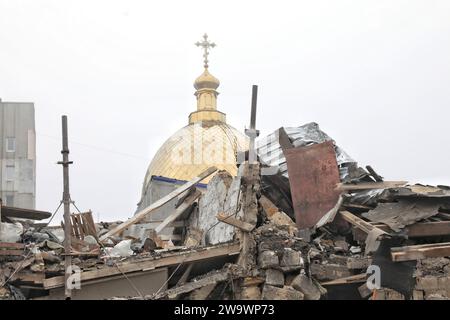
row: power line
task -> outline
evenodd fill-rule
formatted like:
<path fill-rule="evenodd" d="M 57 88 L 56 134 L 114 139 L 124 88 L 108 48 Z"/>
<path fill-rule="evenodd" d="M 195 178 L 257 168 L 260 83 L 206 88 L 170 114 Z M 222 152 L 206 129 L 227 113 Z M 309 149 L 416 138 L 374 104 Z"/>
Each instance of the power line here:
<path fill-rule="evenodd" d="M 87 144 L 70 140 L 69 141 L 70 143 L 86 147 L 100 151 L 102 151 L 108 153 L 115 154 L 123 156 L 135 158 L 143 160 L 149 161 L 152 159 L 147 157 L 132 154 L 119 151 L 117 151 L 99 146 Z M 45 134 L 40 133 L 35 135 L 50 138 L 56 140 L 60 140 L 60 137 L 53 136 Z"/>

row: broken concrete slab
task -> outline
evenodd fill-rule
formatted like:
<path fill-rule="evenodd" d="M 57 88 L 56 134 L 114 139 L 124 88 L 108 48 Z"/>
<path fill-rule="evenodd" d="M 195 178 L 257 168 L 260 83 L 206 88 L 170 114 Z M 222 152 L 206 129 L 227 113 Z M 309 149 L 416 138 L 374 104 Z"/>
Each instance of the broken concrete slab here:
<path fill-rule="evenodd" d="M 289 271 L 297 269 L 302 267 L 303 265 L 303 260 L 300 252 L 294 250 L 290 248 L 285 248 L 283 252 L 282 258 L 280 262 L 280 266 L 283 268 L 284 267 L 283 271 Z"/>
<path fill-rule="evenodd" d="M 352 270 L 359 269 L 366 269 L 371 265 L 372 261 L 372 259 L 368 257 L 364 256 L 352 256 L 354 257 L 349 257 L 345 258 L 348 260 L 346 262 L 347 268 Z"/>
<path fill-rule="evenodd" d="M 274 286 L 266 285 L 264 285 L 262 293 L 262 299 L 265 300 L 303 300 L 304 296 L 300 291 L 294 289 L 293 287 L 289 286 L 284 286 L 283 288 L 279 288 Z"/>
<path fill-rule="evenodd" d="M 268 286 L 269 285 L 277 287 L 283 287 L 285 283 L 284 273 L 279 270 L 273 269 L 267 269 L 266 272 L 266 278 L 265 282 Z"/>
<path fill-rule="evenodd" d="M 439 213 L 439 209 L 442 204 L 440 202 L 433 199 L 407 199 L 399 199 L 398 202 L 379 203 L 376 208 L 366 213 L 363 213 L 362 216 L 370 220 L 370 221 L 383 223 L 387 225 L 393 230 L 398 232 L 405 227 L 419 221 L 436 215 Z"/>
<path fill-rule="evenodd" d="M 258 258 L 258 265 L 263 269 L 273 268 L 279 266 L 279 259 L 277 254 L 273 251 L 267 250 L 268 251 L 263 251 L 259 253 Z"/>
<path fill-rule="evenodd" d="M 322 264 L 314 263 L 310 265 L 311 275 L 315 277 L 318 281 L 327 280 L 334 280 L 351 276 L 350 272 L 346 266 L 335 264 Z"/>
<path fill-rule="evenodd" d="M 261 298 L 261 288 L 260 290 L 259 286 L 253 285 L 255 286 L 250 286 L 242 287 L 240 295 L 240 299 L 245 300 L 260 300 Z"/>
<path fill-rule="evenodd" d="M 303 293 L 304 295 L 304 299 L 307 300 L 319 300 L 321 296 L 321 293 L 318 287 L 313 283 L 312 279 L 305 275 L 305 274 L 301 274 L 296 277 L 292 280 L 291 286 L 295 289 Z"/>

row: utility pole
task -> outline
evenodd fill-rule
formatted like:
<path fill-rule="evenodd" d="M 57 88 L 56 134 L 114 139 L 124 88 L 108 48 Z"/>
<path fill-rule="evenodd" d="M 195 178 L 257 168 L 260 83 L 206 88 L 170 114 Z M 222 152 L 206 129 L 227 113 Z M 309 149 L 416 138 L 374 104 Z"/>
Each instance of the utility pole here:
<path fill-rule="evenodd" d="M 63 166 L 63 193 L 64 215 L 64 230 L 65 238 L 64 236 L 65 265 L 65 295 L 66 299 L 71 299 L 72 294 L 71 289 L 68 284 L 68 280 L 69 280 L 72 262 L 71 251 L 71 229 L 70 206 L 71 201 L 69 189 L 69 165 L 73 163 L 72 161 L 69 161 L 68 134 L 67 116 L 63 114 L 62 119 L 62 151 L 63 161 L 57 162 Z"/>
<path fill-rule="evenodd" d="M 257 161 L 257 156 L 255 146 L 255 140 L 259 133 L 256 129 L 256 120 L 257 98 L 258 86 L 253 84 L 252 89 L 251 114 L 250 121 L 250 128 L 245 130 L 246 135 L 250 137 L 249 150 L 249 154 L 248 161 L 244 163 L 241 191 L 243 196 L 243 215 L 242 220 L 256 228 L 258 214 L 258 203 L 255 190 L 260 189 L 260 167 Z M 239 265 L 248 270 L 252 268 L 256 263 L 256 259 L 252 253 L 255 249 L 256 243 L 254 239 L 250 233 L 243 231 L 240 236 L 240 242 L 241 252 L 238 261 Z"/>
<path fill-rule="evenodd" d="M 251 114 L 250 121 L 250 128 L 245 130 L 246 135 L 249 136 L 250 140 L 249 147 L 249 158 L 248 160 L 249 164 L 254 164 L 257 160 L 255 144 L 255 139 L 259 136 L 259 132 L 256 128 L 256 120 L 257 102 L 258 86 L 253 84 L 252 89 Z"/>

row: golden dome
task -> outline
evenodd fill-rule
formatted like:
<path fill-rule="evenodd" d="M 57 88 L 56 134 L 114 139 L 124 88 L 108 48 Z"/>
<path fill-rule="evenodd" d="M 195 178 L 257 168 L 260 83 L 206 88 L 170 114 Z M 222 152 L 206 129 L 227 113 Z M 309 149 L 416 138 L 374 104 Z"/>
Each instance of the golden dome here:
<path fill-rule="evenodd" d="M 210 89 L 214 90 L 218 88 L 220 84 L 219 80 L 209 73 L 208 69 L 206 68 L 205 68 L 203 73 L 196 79 L 194 83 L 194 87 L 196 90 L 205 89 Z"/>
<path fill-rule="evenodd" d="M 233 176 L 237 175 L 237 153 L 247 151 L 249 144 L 249 139 L 245 135 L 226 123 L 226 114 L 217 110 L 217 98 L 218 94 L 216 90 L 220 84 L 219 80 L 210 74 L 208 70 L 208 49 L 215 47 L 214 43 L 209 42 L 205 33 L 203 41 L 196 44 L 204 49 L 204 72 L 194 81 L 195 95 L 197 99 L 197 110 L 189 114 L 189 124 L 178 131 L 163 144 L 157 152 L 149 166 L 144 180 L 142 197 L 144 197 L 151 181 L 152 176 L 160 176 L 180 180 L 190 180 L 212 166 L 228 171 Z M 202 182 L 206 183 L 213 177 L 211 176 Z"/>
<path fill-rule="evenodd" d="M 191 124 L 181 129 L 177 132 L 164 143 L 157 152 L 149 166 L 144 182 L 143 190 L 146 190 L 150 181 L 152 176 L 160 176 L 182 180 L 190 180 L 213 165 L 219 169 L 228 171 L 232 176 L 237 174 L 236 156 L 238 152 L 248 150 L 248 138 L 233 127 L 225 123 L 218 121 L 206 122 Z M 202 182 L 206 183 L 213 177 L 212 176 L 206 179 Z"/>

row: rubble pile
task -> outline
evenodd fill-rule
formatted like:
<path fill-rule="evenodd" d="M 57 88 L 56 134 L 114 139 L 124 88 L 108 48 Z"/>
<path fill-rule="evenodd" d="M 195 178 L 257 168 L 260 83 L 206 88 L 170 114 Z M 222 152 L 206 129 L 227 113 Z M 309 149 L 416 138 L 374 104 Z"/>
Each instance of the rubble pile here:
<path fill-rule="evenodd" d="M 449 299 L 450 292 L 450 188 L 445 186 L 408 185 L 406 181 L 386 181 L 371 167 L 361 168 L 314 123 L 296 128 L 281 128 L 258 145 L 258 161 L 240 163 L 237 177 L 211 168 L 124 222 L 94 223 L 91 212 L 72 215 L 72 264 L 77 267 L 81 289 L 72 291 L 77 298 L 128 299 L 267 299 L 310 300 L 329 299 L 414 300 Z M 10 218 L 2 223 L 0 250 L 0 299 L 39 299 L 63 297 L 65 268 L 64 235 L 61 227 L 40 226 L 32 221 Z M 176 208 L 156 227 L 145 222 L 145 218 L 174 198 L 178 198 Z M 214 172 L 206 190 L 199 191 L 196 185 Z M 174 229 L 169 235 L 162 232 L 168 225 Z"/>

